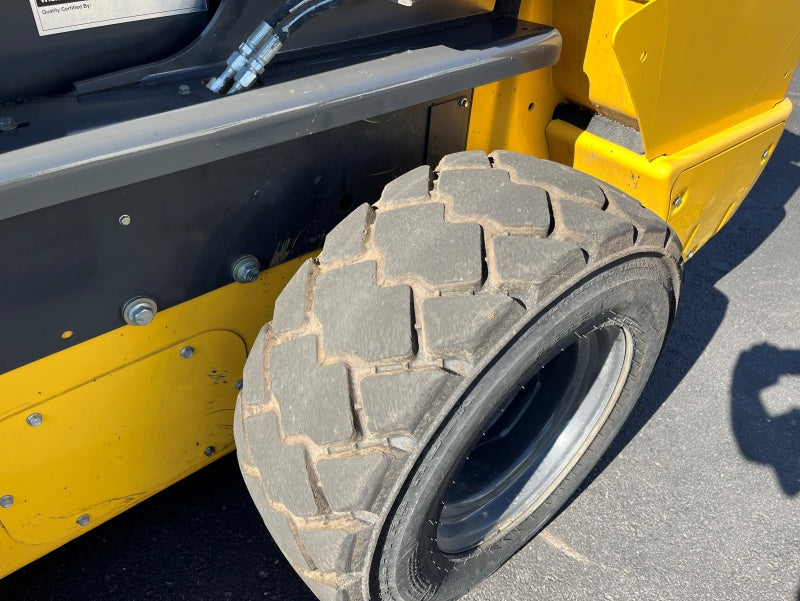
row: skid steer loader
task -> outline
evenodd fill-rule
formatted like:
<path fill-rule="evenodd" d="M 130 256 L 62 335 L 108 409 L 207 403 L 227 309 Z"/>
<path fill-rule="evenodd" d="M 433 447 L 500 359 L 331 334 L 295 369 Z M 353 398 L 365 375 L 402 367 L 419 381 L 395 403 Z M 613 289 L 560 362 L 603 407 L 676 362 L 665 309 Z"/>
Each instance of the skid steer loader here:
<path fill-rule="evenodd" d="M 300 577 L 321 601 L 446 601 L 463 595 L 525 545 L 568 500 L 618 432 L 648 379 L 677 309 L 683 264 L 729 220 L 772 155 L 792 107 L 785 94 L 800 57 L 800 3 L 788 0 L 424 0 L 16 0 L 4 4 L 0 33 L 0 314 L 0 575 L 8 574 L 235 449 L 244 479 L 270 533 Z"/>

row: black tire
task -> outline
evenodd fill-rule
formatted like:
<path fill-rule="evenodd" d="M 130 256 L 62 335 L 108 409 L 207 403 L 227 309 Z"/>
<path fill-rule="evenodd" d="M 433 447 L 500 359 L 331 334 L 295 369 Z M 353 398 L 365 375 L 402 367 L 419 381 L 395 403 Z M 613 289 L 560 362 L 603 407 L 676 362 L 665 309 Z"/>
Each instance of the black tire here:
<path fill-rule="evenodd" d="M 630 197 L 570 168 L 501 150 L 490 155 L 469 151 L 445 157 L 434 175 L 424 166 L 388 184 L 376 209 L 363 204 L 330 233 L 318 260 L 306 262 L 277 300 L 273 320 L 260 335 L 247 363 L 234 425 L 243 476 L 269 530 L 293 567 L 322 601 L 443 601 L 461 596 L 520 549 L 568 499 L 619 430 L 649 377 L 676 309 L 681 275 L 680 244 L 666 224 Z"/>

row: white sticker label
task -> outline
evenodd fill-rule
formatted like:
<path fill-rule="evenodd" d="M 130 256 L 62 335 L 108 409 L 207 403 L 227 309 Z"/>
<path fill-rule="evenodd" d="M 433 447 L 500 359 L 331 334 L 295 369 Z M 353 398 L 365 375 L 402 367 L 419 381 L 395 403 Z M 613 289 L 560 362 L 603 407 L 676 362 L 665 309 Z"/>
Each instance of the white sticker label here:
<path fill-rule="evenodd" d="M 208 0 L 29 0 L 40 36 L 147 19 L 163 17 L 206 10 Z"/>

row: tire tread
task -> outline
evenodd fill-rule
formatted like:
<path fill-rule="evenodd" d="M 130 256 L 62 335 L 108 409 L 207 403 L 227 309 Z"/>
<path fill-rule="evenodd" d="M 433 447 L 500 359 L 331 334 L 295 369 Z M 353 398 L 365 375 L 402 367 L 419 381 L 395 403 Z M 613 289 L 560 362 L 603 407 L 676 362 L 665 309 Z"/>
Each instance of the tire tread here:
<path fill-rule="evenodd" d="M 263 329 L 245 367 L 245 383 L 237 405 L 235 430 L 240 463 L 251 495 L 287 559 L 321 601 L 363 601 L 371 560 L 366 548 L 392 503 L 391 487 L 405 476 L 453 389 L 472 374 L 488 344 L 510 330 L 517 319 L 593 269 L 594 265 L 631 246 L 680 262 L 681 244 L 666 224 L 631 198 L 586 175 L 560 165 L 501 150 L 488 155 L 471 150 L 443 158 L 434 177 L 426 166 L 413 170 L 387 185 L 375 209 L 363 204 L 329 235 L 318 262 L 308 261 L 279 296 L 272 328 Z M 498 183 L 507 188 L 509 204 L 493 189 Z"/>

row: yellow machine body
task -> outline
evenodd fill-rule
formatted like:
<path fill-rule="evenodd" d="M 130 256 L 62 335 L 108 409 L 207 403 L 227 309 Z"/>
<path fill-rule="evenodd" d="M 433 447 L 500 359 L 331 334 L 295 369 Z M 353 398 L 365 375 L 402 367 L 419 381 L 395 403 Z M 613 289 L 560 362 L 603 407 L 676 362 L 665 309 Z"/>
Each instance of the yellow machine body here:
<path fill-rule="evenodd" d="M 474 90 L 467 148 L 488 150 L 505 148 L 572 165 L 626 191 L 669 222 L 679 234 L 688 258 L 727 221 L 751 188 L 779 140 L 792 106 L 784 97 L 800 56 L 800 3 L 795 1 L 651 0 L 524 0 L 519 18 L 556 26 L 563 35 L 563 55 L 556 66 L 481 87 Z M 0 576 L 7 574 L 110 518 L 233 449 L 231 417 L 245 357 L 260 326 L 269 319 L 275 299 L 303 258 L 268 269 L 254 285 L 232 284 L 159 313 L 150 326 L 120 328 L 0 376 L 0 435 L 5 459 L 0 467 L 0 495 L 13 495 L 13 504 L 0 510 Z M 576 104 L 638 131 L 645 152 L 638 153 L 552 116 L 558 104 Z"/>
<path fill-rule="evenodd" d="M 258 282 L 245 285 L 235 283 L 161 312 L 148 327 L 126 326 L 0 376 L 0 436 L 4 449 L 0 471 L 1 495 L 13 493 L 13 505 L 3 509 L 0 532 L 0 575 L 7 574 L 107 520 L 197 470 L 233 449 L 232 415 L 244 361 L 259 329 L 270 318 L 275 299 L 305 257 L 263 271 Z"/>
<path fill-rule="evenodd" d="M 670 223 L 684 244 L 684 257 L 690 257 L 724 225 L 751 189 L 774 149 L 792 108 L 785 95 L 800 57 L 800 4 L 787 0 L 768 3 L 746 0 L 739 2 L 676 0 L 580 0 L 557 2 L 523 2 L 521 18 L 554 24 L 563 35 L 563 51 L 557 66 L 476 89 L 468 147 L 474 149 L 506 148 L 561 162 L 595 176 L 627 192 Z M 557 105 L 572 103 L 598 113 L 638 132 L 645 152 L 639 153 L 553 117 Z"/>

